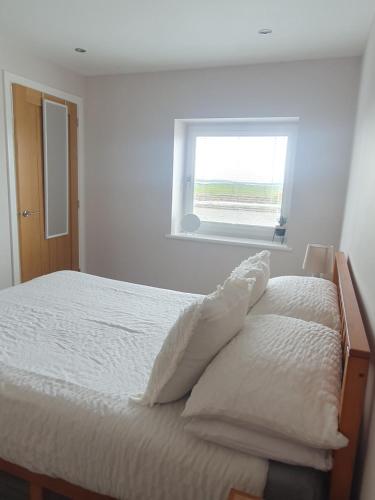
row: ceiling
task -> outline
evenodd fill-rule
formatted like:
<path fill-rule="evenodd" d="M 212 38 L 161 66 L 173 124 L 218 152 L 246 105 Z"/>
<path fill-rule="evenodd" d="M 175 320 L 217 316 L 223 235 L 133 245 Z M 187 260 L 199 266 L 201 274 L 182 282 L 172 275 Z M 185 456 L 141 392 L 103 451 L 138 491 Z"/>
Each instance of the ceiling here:
<path fill-rule="evenodd" d="M 375 9 L 374 0 L 0 0 L 0 33 L 6 40 L 83 75 L 96 75 L 244 64 L 259 62 L 282 61 L 355 55 L 362 54 Z M 272 28 L 272 35 L 258 35 L 260 28 Z M 81 54 L 74 51 L 75 47 L 87 48 L 87 53 Z"/>

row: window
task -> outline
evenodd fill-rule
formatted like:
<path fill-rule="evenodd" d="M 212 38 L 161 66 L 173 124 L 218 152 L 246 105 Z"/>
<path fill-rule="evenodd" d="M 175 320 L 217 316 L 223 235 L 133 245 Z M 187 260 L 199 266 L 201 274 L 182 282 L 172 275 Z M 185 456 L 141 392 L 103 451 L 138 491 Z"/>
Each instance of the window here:
<path fill-rule="evenodd" d="M 297 119 L 265 119 L 263 120 L 188 121 L 183 123 L 183 134 L 184 152 L 182 156 L 182 168 L 181 183 L 176 187 L 181 191 L 179 196 L 174 195 L 174 200 L 180 200 L 182 205 L 180 215 L 192 213 L 198 216 L 201 222 L 197 234 L 235 237 L 251 239 L 272 240 L 275 229 L 281 218 L 288 220 L 289 213 L 292 177 L 292 166 L 296 141 Z"/>

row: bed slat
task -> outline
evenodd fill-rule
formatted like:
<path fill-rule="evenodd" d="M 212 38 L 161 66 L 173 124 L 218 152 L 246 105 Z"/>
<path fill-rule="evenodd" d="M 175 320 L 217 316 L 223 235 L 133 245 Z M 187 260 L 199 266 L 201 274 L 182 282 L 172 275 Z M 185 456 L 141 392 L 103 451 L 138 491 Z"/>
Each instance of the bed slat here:
<path fill-rule="evenodd" d="M 39 486 L 35 484 L 31 483 L 30 482 L 29 495 L 29 499 L 32 500 L 43 500 L 43 489 Z"/>

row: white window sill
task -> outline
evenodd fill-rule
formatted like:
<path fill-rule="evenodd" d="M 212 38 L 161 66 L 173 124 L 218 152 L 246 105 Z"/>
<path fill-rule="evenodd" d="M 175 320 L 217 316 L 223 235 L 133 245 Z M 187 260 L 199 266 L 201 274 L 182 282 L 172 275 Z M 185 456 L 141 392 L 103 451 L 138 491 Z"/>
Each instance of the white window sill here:
<path fill-rule="evenodd" d="M 205 242 L 210 243 L 232 245 L 237 246 L 252 247 L 266 249 L 289 252 L 293 249 L 286 244 L 282 244 L 278 242 L 251 239 L 239 238 L 224 236 L 218 236 L 197 234 L 187 233 L 177 233 L 175 234 L 169 234 L 165 235 L 166 238 L 171 239 Z"/>

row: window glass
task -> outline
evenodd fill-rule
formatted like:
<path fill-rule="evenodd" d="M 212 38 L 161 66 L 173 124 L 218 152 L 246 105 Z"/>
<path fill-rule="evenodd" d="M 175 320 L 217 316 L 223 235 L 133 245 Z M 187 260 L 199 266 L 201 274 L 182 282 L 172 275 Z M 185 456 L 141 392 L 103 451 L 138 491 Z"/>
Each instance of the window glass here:
<path fill-rule="evenodd" d="M 242 225 L 249 225 L 267 227 L 275 227 L 280 217 L 281 211 L 288 143 L 288 136 L 197 136 L 195 140 L 194 173 L 193 212 L 203 221 Z"/>

